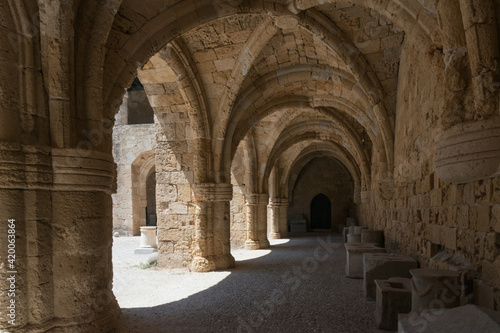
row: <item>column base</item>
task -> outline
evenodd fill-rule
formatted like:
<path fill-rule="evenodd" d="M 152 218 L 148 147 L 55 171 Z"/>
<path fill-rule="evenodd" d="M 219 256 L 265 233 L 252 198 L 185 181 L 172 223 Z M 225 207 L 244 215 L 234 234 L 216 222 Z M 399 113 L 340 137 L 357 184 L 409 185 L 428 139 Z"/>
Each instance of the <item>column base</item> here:
<path fill-rule="evenodd" d="M 278 232 L 276 233 L 270 233 L 269 238 L 270 239 L 280 239 L 281 237 L 280 233 Z"/>
<path fill-rule="evenodd" d="M 149 247 L 139 247 L 134 250 L 134 254 L 151 254 L 155 252 L 158 252 L 157 248 Z"/>
<path fill-rule="evenodd" d="M 270 244 L 267 238 L 264 240 L 259 240 L 259 243 L 260 249 L 265 249 L 270 247 Z"/>
<path fill-rule="evenodd" d="M 216 256 L 215 259 L 216 269 L 225 269 L 235 267 L 235 261 L 234 257 L 230 254 L 223 254 L 225 255 Z"/>
<path fill-rule="evenodd" d="M 202 257 L 194 257 L 191 263 L 191 270 L 195 272 L 205 272 L 212 271 L 216 269 L 216 264 L 214 260 L 210 260 L 206 258 Z"/>
<path fill-rule="evenodd" d="M 248 250 L 256 250 L 260 248 L 260 246 L 258 242 L 253 240 L 247 240 L 245 243 L 245 249 Z"/>

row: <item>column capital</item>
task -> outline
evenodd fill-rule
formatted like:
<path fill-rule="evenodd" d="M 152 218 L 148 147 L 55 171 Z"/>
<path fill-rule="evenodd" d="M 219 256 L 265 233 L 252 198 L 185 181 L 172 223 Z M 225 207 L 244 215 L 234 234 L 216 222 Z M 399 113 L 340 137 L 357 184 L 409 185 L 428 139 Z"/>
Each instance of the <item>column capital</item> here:
<path fill-rule="evenodd" d="M 269 202 L 269 206 L 288 206 L 288 200 L 287 198 L 273 197 L 271 197 Z"/>
<path fill-rule="evenodd" d="M 269 200 L 269 195 L 264 193 L 247 193 L 245 196 L 247 206 L 248 205 L 259 205 L 268 204 Z"/>
<path fill-rule="evenodd" d="M 0 143 L 0 168 L 3 175 L 0 188 L 33 189 L 39 189 L 57 191 L 76 191 L 80 192 L 97 191 L 111 194 L 113 192 L 116 168 L 111 154 L 93 151 L 86 151 L 79 149 L 60 149 L 48 147 L 39 147 L 6 143 Z"/>
<path fill-rule="evenodd" d="M 55 191 L 99 191 L 111 194 L 114 190 L 114 186 L 116 167 L 111 154 L 93 151 L 85 151 L 78 149 L 52 149 L 53 182 Z"/>
<path fill-rule="evenodd" d="M 214 202 L 231 201 L 233 194 L 233 188 L 232 184 L 228 183 L 218 183 L 220 184 L 212 183 L 196 183 L 191 185 L 191 187 L 194 201 L 203 202 Z"/>

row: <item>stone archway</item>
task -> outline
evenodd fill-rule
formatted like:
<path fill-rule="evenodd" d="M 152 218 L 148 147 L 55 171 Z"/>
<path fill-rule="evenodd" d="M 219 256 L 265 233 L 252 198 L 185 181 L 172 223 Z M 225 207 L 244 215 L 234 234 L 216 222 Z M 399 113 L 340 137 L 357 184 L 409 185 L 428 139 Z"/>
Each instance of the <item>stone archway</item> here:
<path fill-rule="evenodd" d="M 332 225 L 331 214 L 332 204 L 329 198 L 324 193 L 319 193 L 312 199 L 311 204 L 310 212 L 311 216 L 311 230 L 317 230 L 319 229 L 324 230 L 330 230 Z"/>

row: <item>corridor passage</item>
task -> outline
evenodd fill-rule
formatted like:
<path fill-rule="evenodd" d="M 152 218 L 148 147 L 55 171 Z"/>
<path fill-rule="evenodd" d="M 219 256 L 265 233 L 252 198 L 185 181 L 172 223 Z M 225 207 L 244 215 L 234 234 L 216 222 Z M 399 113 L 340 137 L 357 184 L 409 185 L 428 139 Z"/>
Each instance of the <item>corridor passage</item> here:
<path fill-rule="evenodd" d="M 114 239 L 113 253 L 114 271 L 114 292 L 123 312 L 117 332 L 192 332 L 302 332 L 385 332 L 375 329 L 374 315 L 375 303 L 363 300 L 362 280 L 349 279 L 345 277 L 345 250 L 341 239 L 338 235 L 310 234 L 306 237 L 295 237 L 285 240 L 271 240 L 271 249 L 250 251 L 244 250 L 233 251 L 237 266 L 230 270 L 205 273 L 194 273 L 187 270 L 142 269 L 132 263 L 146 260 L 147 255 L 133 255 L 133 250 L 140 240 L 136 237 Z"/>

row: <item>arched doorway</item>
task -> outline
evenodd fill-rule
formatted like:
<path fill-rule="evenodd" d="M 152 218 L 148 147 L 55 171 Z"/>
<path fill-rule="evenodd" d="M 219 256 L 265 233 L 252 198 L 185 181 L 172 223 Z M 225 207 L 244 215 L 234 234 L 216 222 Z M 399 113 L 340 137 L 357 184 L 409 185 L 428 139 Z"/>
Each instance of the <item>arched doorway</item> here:
<path fill-rule="evenodd" d="M 331 203 L 329 198 L 324 194 L 320 193 L 314 197 L 311 203 L 311 229 L 315 230 L 316 229 L 331 229 Z"/>

